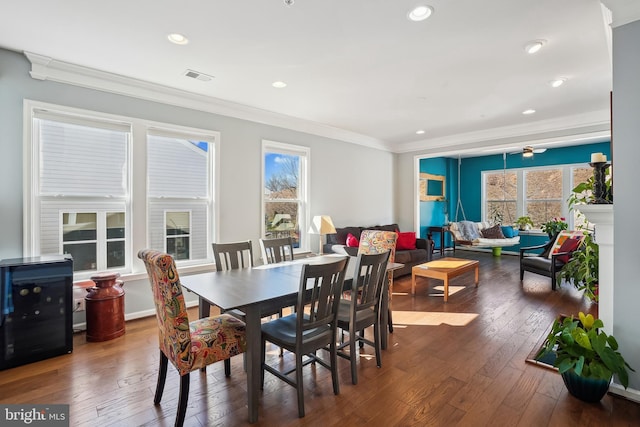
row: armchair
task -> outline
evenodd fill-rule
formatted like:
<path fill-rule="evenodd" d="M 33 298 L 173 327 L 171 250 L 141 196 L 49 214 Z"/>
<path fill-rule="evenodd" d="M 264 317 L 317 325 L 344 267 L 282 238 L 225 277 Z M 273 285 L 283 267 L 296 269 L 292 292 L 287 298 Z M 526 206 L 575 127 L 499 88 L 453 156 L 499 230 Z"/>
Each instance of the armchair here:
<path fill-rule="evenodd" d="M 520 268 L 520 280 L 522 281 L 524 277 L 524 272 L 527 271 L 551 278 L 552 290 L 556 290 L 557 280 L 557 276 L 565 263 L 569 261 L 572 253 L 580 246 L 583 236 L 580 232 L 561 232 L 556 238 L 551 240 L 544 244 L 535 246 L 523 247 L 519 248 Z M 525 256 L 526 253 L 538 249 L 543 249 L 541 254 L 533 256 Z"/>

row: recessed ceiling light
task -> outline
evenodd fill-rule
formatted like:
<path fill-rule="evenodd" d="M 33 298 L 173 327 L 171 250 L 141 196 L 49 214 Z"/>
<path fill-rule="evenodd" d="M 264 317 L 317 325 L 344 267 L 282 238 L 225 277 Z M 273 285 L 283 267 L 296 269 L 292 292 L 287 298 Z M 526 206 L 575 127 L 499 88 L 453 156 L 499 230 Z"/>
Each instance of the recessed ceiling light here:
<path fill-rule="evenodd" d="M 178 33 L 172 33 L 167 36 L 168 40 L 173 43 L 176 44 L 180 45 L 184 45 L 188 44 L 189 40 L 183 35 Z"/>
<path fill-rule="evenodd" d="M 419 5 L 409 11 L 407 15 L 409 20 L 416 22 L 425 20 L 431 16 L 433 12 L 433 7 L 426 5 Z"/>
<path fill-rule="evenodd" d="M 533 114 L 537 111 L 534 109 L 527 109 L 522 112 L 523 115 L 528 115 Z"/>
<path fill-rule="evenodd" d="M 555 88 L 559 87 L 565 83 L 567 79 L 565 78 L 560 78 L 550 81 L 549 84 L 554 88 Z"/>
<path fill-rule="evenodd" d="M 533 54 L 537 52 L 542 48 L 545 43 L 545 40 L 535 40 L 526 44 L 524 48 L 527 53 L 529 54 Z"/>
<path fill-rule="evenodd" d="M 420 135 L 425 133 L 425 130 L 424 130 L 420 129 L 422 130 L 418 130 L 417 129 L 416 134 Z"/>
<path fill-rule="evenodd" d="M 275 88 L 284 88 L 288 85 L 284 82 L 280 81 L 275 81 L 277 82 L 273 82 L 272 85 Z"/>

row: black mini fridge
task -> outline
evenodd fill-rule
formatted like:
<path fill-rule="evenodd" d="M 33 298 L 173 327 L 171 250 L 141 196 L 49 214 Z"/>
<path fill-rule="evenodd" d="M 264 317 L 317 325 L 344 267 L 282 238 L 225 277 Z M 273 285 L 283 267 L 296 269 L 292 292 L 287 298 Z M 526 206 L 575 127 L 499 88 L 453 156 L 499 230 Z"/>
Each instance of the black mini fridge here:
<path fill-rule="evenodd" d="M 73 344 L 73 261 L 70 255 L 56 255 L 25 258 L 7 259 L 0 261 L 0 342 L 2 346 L 2 353 L 0 357 L 0 370 L 17 366 L 72 352 Z"/>

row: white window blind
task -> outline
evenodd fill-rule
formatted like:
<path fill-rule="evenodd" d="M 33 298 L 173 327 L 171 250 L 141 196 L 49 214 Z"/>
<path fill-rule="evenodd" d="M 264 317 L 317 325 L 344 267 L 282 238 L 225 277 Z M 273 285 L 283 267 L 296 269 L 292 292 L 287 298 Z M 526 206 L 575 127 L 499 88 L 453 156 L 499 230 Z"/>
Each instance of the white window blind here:
<path fill-rule="evenodd" d="M 92 127 L 58 121 L 35 119 L 39 131 L 41 164 L 40 175 L 40 194 L 51 196 L 121 197 L 126 196 L 127 160 L 127 150 L 129 138 L 129 132 Z"/>

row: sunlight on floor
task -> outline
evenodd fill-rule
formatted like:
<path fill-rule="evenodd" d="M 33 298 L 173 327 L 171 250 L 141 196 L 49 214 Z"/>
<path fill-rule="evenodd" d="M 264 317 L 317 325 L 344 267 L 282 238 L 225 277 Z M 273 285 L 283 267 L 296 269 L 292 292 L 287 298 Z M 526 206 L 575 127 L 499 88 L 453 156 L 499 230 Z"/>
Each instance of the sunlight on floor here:
<path fill-rule="evenodd" d="M 393 310 L 393 317 L 394 327 L 401 327 L 405 325 L 434 326 L 445 324 L 452 326 L 465 326 L 474 320 L 479 315 L 476 313 L 458 313 L 436 312 L 406 311 Z"/>

